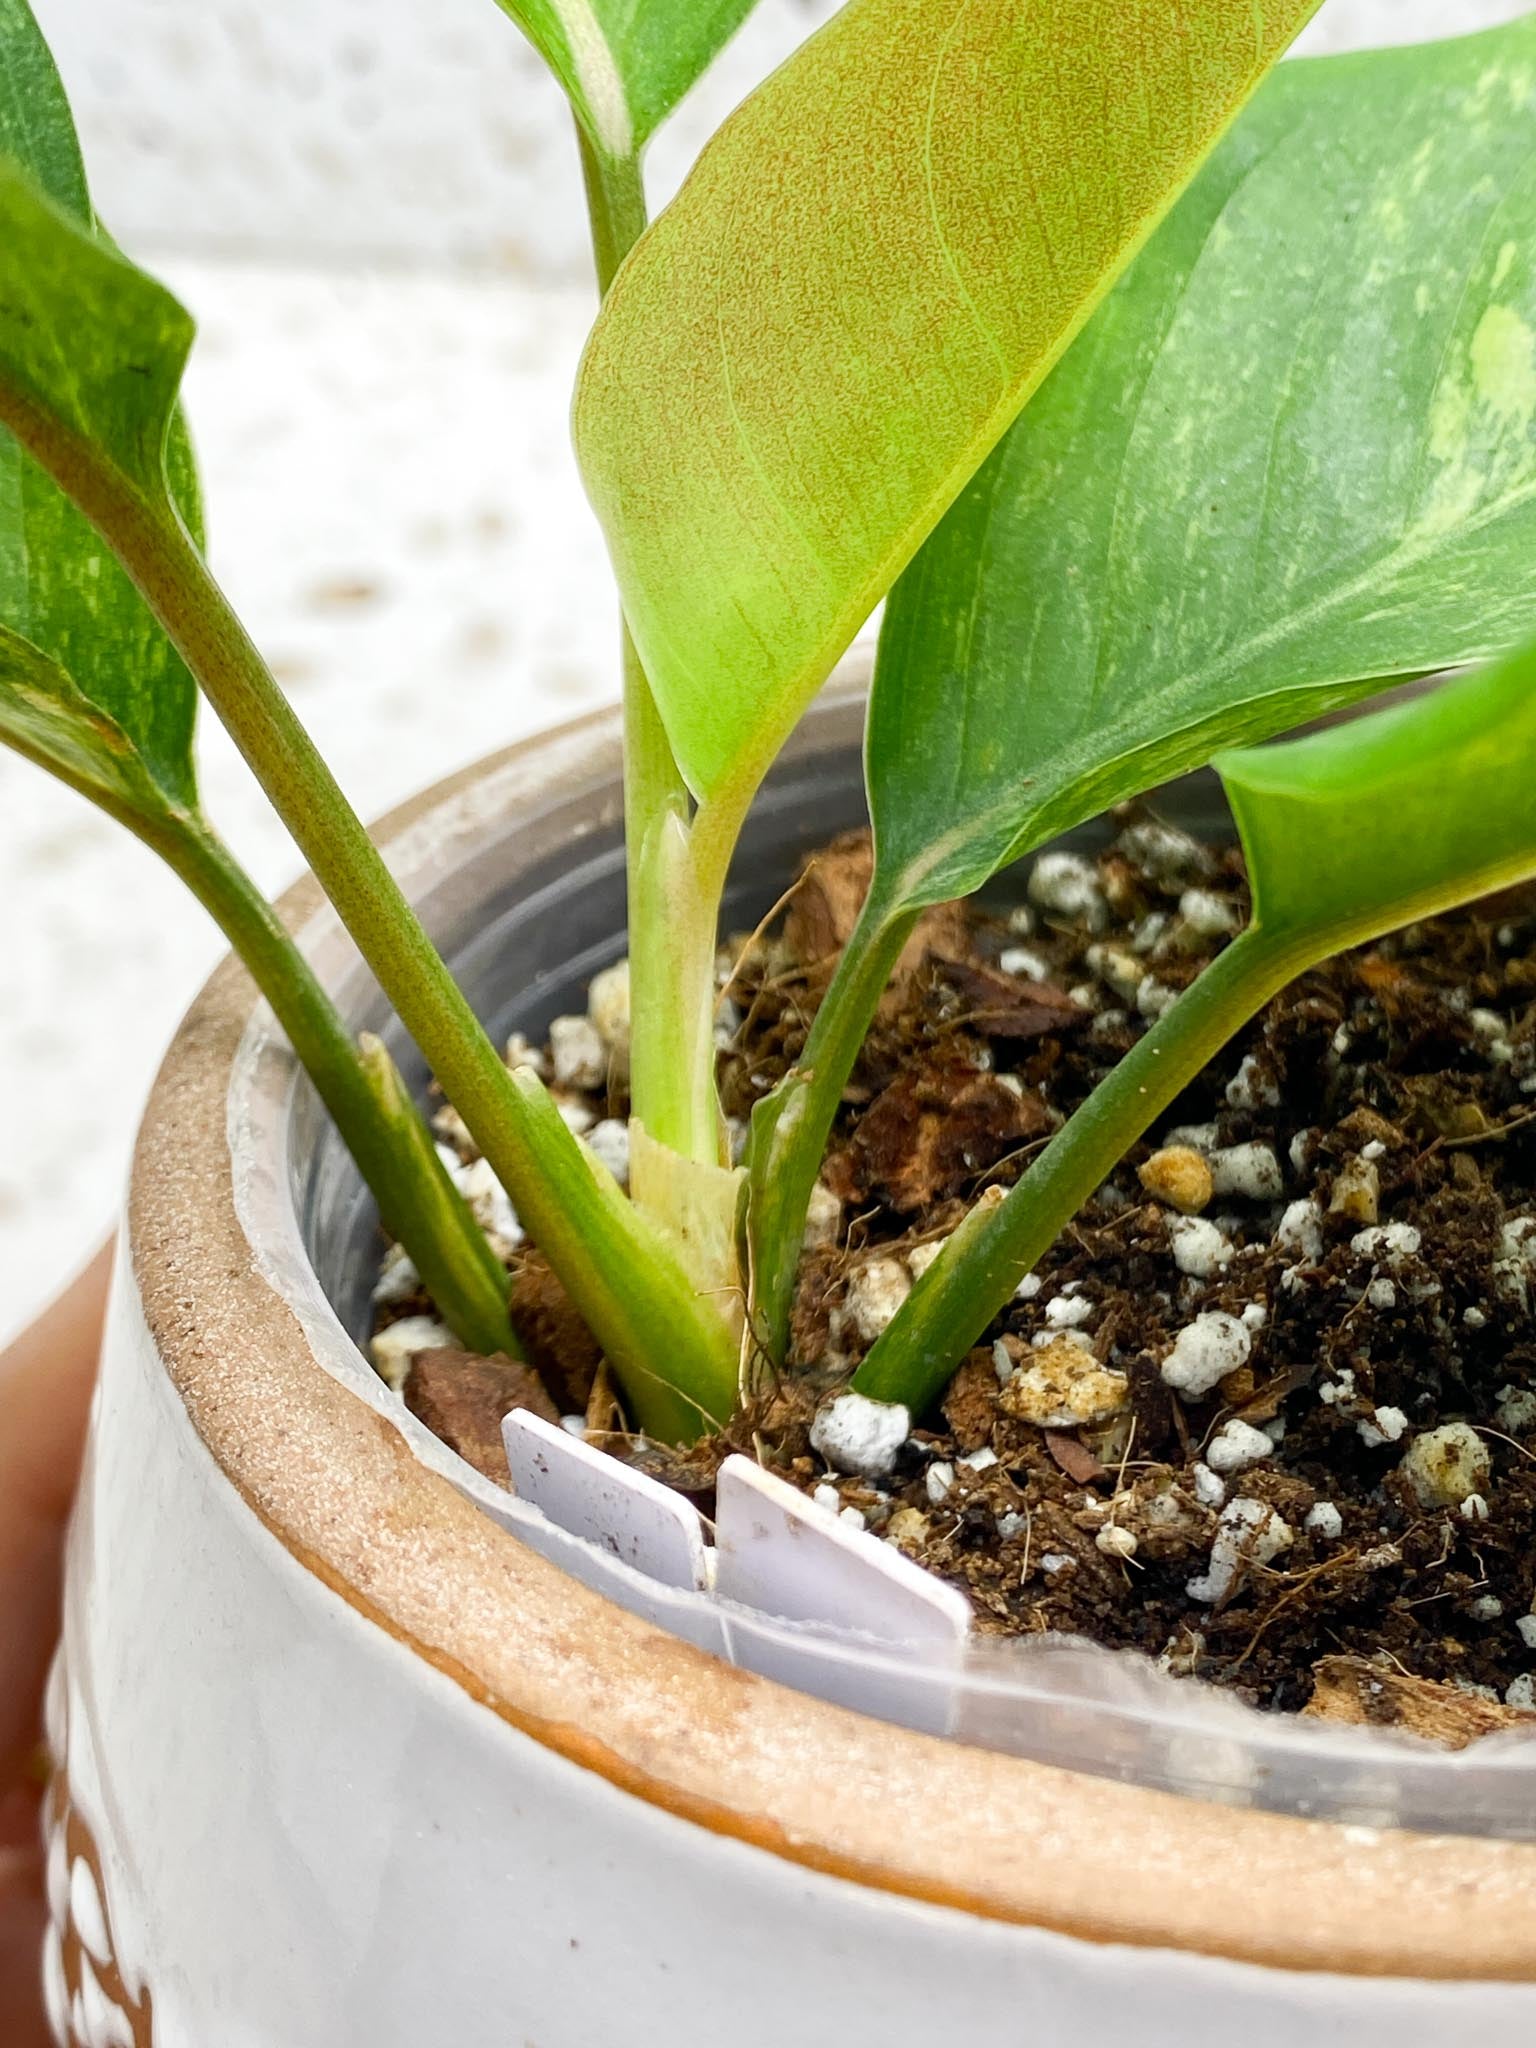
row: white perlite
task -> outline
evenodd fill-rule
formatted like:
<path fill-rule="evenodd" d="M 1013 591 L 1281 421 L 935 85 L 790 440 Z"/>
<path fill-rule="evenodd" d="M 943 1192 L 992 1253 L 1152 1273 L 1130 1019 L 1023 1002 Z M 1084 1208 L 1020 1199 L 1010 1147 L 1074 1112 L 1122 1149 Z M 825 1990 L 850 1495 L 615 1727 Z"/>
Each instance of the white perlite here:
<path fill-rule="evenodd" d="M 999 968 L 1004 974 L 1024 978 L 1037 983 L 1049 983 L 1052 971 L 1050 964 L 1040 953 L 1029 947 L 1013 947 L 1004 950 L 999 957 Z"/>
<path fill-rule="evenodd" d="M 395 1305 L 409 1298 L 420 1284 L 419 1272 L 402 1245 L 397 1243 L 390 1246 L 384 1258 L 371 1298 L 375 1306 Z"/>
<path fill-rule="evenodd" d="M 1231 1243 L 1217 1225 L 1205 1218 L 1194 1216 L 1173 1216 L 1168 1219 L 1168 1236 L 1174 1262 L 1178 1270 L 1196 1279 L 1210 1280 L 1231 1262 L 1234 1252 Z"/>
<path fill-rule="evenodd" d="M 925 1488 L 930 1504 L 940 1505 L 954 1484 L 955 1470 L 954 1464 L 949 1461 L 936 1461 L 928 1467 L 925 1477 Z"/>
<path fill-rule="evenodd" d="M 1506 1222 L 1502 1227 L 1493 1267 L 1495 1281 L 1501 1291 L 1525 1306 L 1529 1305 L 1531 1280 L 1536 1274 L 1536 1218 L 1525 1214 Z"/>
<path fill-rule="evenodd" d="M 461 1190 L 467 1168 L 453 1147 L 441 1141 L 434 1143 L 434 1151 L 454 1185 Z"/>
<path fill-rule="evenodd" d="M 1157 820 L 1148 819 L 1131 825 L 1119 836 L 1118 847 L 1127 859 L 1140 866 L 1148 877 L 1167 886 L 1194 883 L 1211 872 L 1211 857 L 1207 850 L 1188 833 Z"/>
<path fill-rule="evenodd" d="M 488 1236 L 510 1247 L 521 1243 L 524 1233 L 509 1197 L 488 1161 L 482 1158 L 464 1170 L 460 1183 L 460 1189 L 474 1217 Z"/>
<path fill-rule="evenodd" d="M 1204 1311 L 1179 1332 L 1160 1369 L 1163 1382 L 1186 1399 L 1200 1400 L 1212 1391 L 1222 1379 L 1248 1362 L 1252 1347 L 1252 1335 L 1243 1321 L 1222 1310 Z"/>
<path fill-rule="evenodd" d="M 1081 1297 L 1062 1294 L 1049 1299 L 1044 1306 L 1044 1318 L 1048 1327 L 1058 1330 L 1080 1328 L 1090 1321 L 1094 1312 L 1094 1306 L 1090 1301 Z"/>
<path fill-rule="evenodd" d="M 1176 1001 L 1179 992 L 1170 986 L 1157 980 L 1155 976 L 1148 974 L 1141 982 L 1136 993 L 1135 1002 L 1138 1013 L 1153 1023 L 1168 1012 Z"/>
<path fill-rule="evenodd" d="M 1168 1131 L 1161 1142 L 1165 1148 L 1188 1148 L 1207 1156 L 1217 1147 L 1218 1127 L 1215 1123 L 1198 1125 L 1187 1125 L 1175 1127 Z"/>
<path fill-rule="evenodd" d="M 381 1378 L 398 1394 L 403 1386 L 413 1355 L 424 1350 L 453 1347 L 455 1340 L 446 1326 L 432 1317 L 421 1315 L 402 1318 L 371 1338 L 370 1351 L 373 1363 Z"/>
<path fill-rule="evenodd" d="M 1286 1206 L 1274 1235 L 1274 1243 L 1282 1249 L 1295 1252 L 1306 1263 L 1315 1263 L 1321 1258 L 1324 1246 L 1321 1208 L 1315 1200 L 1302 1198 Z"/>
<path fill-rule="evenodd" d="M 1283 1192 L 1283 1176 L 1277 1156 L 1271 1146 L 1255 1142 L 1216 1148 L 1209 1156 L 1214 1192 L 1219 1196 L 1226 1195 L 1257 1201 L 1276 1200 Z"/>
<path fill-rule="evenodd" d="M 1357 1421 L 1357 1433 L 1368 1448 L 1377 1448 L 1400 1441 L 1408 1429 L 1408 1418 L 1404 1411 L 1394 1406 L 1377 1406 L 1370 1417 Z"/>
<path fill-rule="evenodd" d="M 572 1015 L 553 1018 L 549 1028 L 550 1049 L 554 1081 L 559 1085 L 572 1088 L 596 1089 L 605 1083 L 608 1066 L 608 1050 L 590 1017 Z"/>
<path fill-rule="evenodd" d="M 941 1238 L 915 1246 L 906 1256 L 906 1263 L 914 1282 L 922 1277 L 936 1261 L 943 1251 L 947 1238 Z"/>
<path fill-rule="evenodd" d="M 1319 1501 L 1309 1511 L 1305 1518 L 1303 1526 L 1306 1531 L 1317 1535 L 1327 1541 L 1337 1541 L 1343 1535 L 1343 1517 L 1338 1507 L 1330 1501 Z"/>
<path fill-rule="evenodd" d="M 1225 1502 L 1227 1489 L 1224 1481 L 1204 1463 L 1198 1461 L 1192 1468 L 1193 1489 L 1198 1503 L 1208 1508 L 1220 1508 Z"/>
<path fill-rule="evenodd" d="M 1256 1498 L 1241 1496 L 1231 1501 L 1222 1514 L 1212 1546 L 1207 1573 L 1189 1580 L 1186 1589 L 1189 1599 L 1214 1606 L 1227 1598 L 1244 1564 L 1266 1565 L 1294 1545 L 1294 1532 L 1277 1511 Z"/>
<path fill-rule="evenodd" d="M 819 1180 L 813 1188 L 807 1209 L 806 1224 L 803 1242 L 806 1248 L 835 1245 L 840 1234 L 843 1210 L 842 1201 Z"/>
<path fill-rule="evenodd" d="M 1231 1475 L 1247 1469 L 1269 1458 L 1276 1447 L 1265 1432 L 1235 1418 L 1226 1422 L 1207 1447 L 1205 1462 L 1216 1474 Z"/>
<path fill-rule="evenodd" d="M 1527 1649 L 1536 1650 L 1536 1613 L 1531 1613 L 1519 1618 L 1516 1623 L 1517 1630 Z"/>
<path fill-rule="evenodd" d="M 1498 1391 L 1497 1417 L 1501 1428 L 1513 1435 L 1520 1436 L 1536 1430 L 1536 1391 L 1507 1384 Z"/>
<path fill-rule="evenodd" d="M 1095 1538 L 1095 1545 L 1102 1553 L 1124 1561 L 1134 1558 L 1138 1548 L 1138 1540 L 1130 1530 L 1111 1524 L 1099 1530 Z"/>
<path fill-rule="evenodd" d="M 855 1271 L 848 1283 L 844 1305 L 845 1317 L 865 1344 L 873 1344 L 891 1322 L 911 1291 L 912 1281 L 906 1265 L 895 1257 L 874 1258 Z"/>
<path fill-rule="evenodd" d="M 1210 890 L 1194 888 L 1184 891 L 1179 900 L 1179 913 L 1194 932 L 1203 937 L 1217 937 L 1237 930 L 1241 920 L 1236 904 Z"/>
<path fill-rule="evenodd" d="M 547 1062 L 542 1050 L 532 1044 L 523 1032 L 514 1032 L 507 1038 L 504 1055 L 504 1062 L 511 1071 L 528 1070 L 543 1078 L 547 1076 Z"/>
<path fill-rule="evenodd" d="M 1512 1681 L 1505 1693 L 1505 1703 L 1512 1708 L 1527 1712 L 1536 1712 L 1536 1674 L 1521 1674 Z"/>
<path fill-rule="evenodd" d="M 1090 972 L 1096 975 L 1117 995 L 1128 1002 L 1135 1001 L 1136 994 L 1147 974 L 1144 964 L 1135 954 L 1121 947 L 1097 944 L 1086 949 L 1085 962 Z"/>
<path fill-rule="evenodd" d="M 1492 1459 L 1488 1446 L 1473 1428 L 1465 1423 L 1451 1423 L 1419 1435 L 1406 1453 L 1400 1468 L 1422 1506 L 1460 1507 L 1472 1496 L 1485 1497 L 1492 1474 Z"/>
<path fill-rule="evenodd" d="M 1078 855 L 1066 852 L 1042 853 L 1029 876 L 1028 891 L 1030 900 L 1041 908 L 1066 917 L 1081 918 L 1093 930 L 1103 925 L 1107 908 L 1094 863 Z"/>
<path fill-rule="evenodd" d="M 1389 1311 L 1395 1307 L 1397 1298 L 1396 1289 L 1393 1282 L 1384 1278 L 1376 1278 L 1371 1281 L 1365 1290 L 1365 1300 L 1370 1307 L 1381 1312 Z"/>
<path fill-rule="evenodd" d="M 585 1141 L 589 1149 L 621 1185 L 627 1185 L 630 1171 L 630 1136 L 627 1124 L 622 1119 L 608 1118 L 600 1121 L 588 1133 Z"/>
<path fill-rule="evenodd" d="M 588 1016 L 604 1044 L 614 1054 L 627 1059 L 630 1039 L 630 969 L 627 957 L 597 974 L 590 984 L 588 994 Z"/>
<path fill-rule="evenodd" d="M 1230 1107 L 1251 1112 L 1260 1108 L 1277 1106 L 1281 1100 L 1280 1090 L 1256 1054 L 1250 1053 L 1243 1060 L 1236 1075 L 1226 1085 L 1225 1096 Z"/>
<path fill-rule="evenodd" d="M 1413 1226 L 1401 1223 L 1390 1223 L 1361 1230 L 1351 1238 L 1351 1248 L 1358 1256 L 1382 1259 L 1392 1264 L 1418 1254 L 1422 1244 L 1421 1233 Z"/>
<path fill-rule="evenodd" d="M 909 1411 L 904 1405 L 879 1402 L 853 1392 L 844 1392 L 825 1405 L 816 1416 L 810 1431 L 811 1445 L 833 1469 L 876 1480 L 889 1474 L 912 1426 Z"/>

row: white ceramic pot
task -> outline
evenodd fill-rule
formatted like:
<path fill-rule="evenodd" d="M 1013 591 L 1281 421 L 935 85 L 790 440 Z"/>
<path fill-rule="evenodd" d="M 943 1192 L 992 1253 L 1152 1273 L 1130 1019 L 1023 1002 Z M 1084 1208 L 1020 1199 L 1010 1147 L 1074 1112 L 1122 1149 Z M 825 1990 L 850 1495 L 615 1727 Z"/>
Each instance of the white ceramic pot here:
<path fill-rule="evenodd" d="M 1073 1769 L 861 1715 L 732 1665 L 695 1616 L 625 1611 L 569 1543 L 526 1541 L 485 1511 L 484 1488 L 392 1402 L 346 1334 L 365 1292 L 366 1210 L 240 970 L 226 965 L 192 1010 L 157 1082 L 138 1146 L 85 1483 L 71 1541 L 66 1637 L 51 1696 L 49 1999 L 61 2042 L 181 2048 L 806 2048 L 1104 2042 L 1465 2048 L 1530 2039 L 1536 2026 L 1536 1845 L 1235 1808 L 1096 1773 L 1129 1768 L 1110 1750 Z M 518 945 L 526 1000 L 547 1006 L 597 964 L 617 883 L 618 726 L 607 714 L 504 755 L 414 804 L 383 828 L 395 865 L 479 1000 Z M 824 837 L 854 806 L 854 710 L 833 698 L 806 725 L 754 828 L 759 892 L 786 844 Z M 290 903 L 320 970 L 360 1020 L 376 1019 L 378 1002 L 344 938 L 307 889 Z M 539 902 L 559 904 L 560 958 L 526 921 Z M 1099 1723 L 1056 1702 L 1053 1725 L 1081 1732 Z M 1505 1781 L 1529 1801 L 1529 1767 Z"/>

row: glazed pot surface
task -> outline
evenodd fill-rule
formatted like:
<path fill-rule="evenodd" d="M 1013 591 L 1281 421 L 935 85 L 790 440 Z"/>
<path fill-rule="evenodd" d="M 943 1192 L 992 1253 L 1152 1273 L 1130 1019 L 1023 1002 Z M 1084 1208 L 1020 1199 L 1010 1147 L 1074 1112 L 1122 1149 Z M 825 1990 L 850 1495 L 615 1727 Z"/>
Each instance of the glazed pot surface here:
<path fill-rule="evenodd" d="M 52 1739 L 63 1767 L 55 1819 L 50 1999 L 71 2039 L 298 2048 L 418 2043 L 669 2044 L 726 2028 L 742 2048 L 869 2036 L 913 2048 L 961 2025 L 979 2037 L 1051 2044 L 1106 2025 L 1146 2042 L 1339 2040 L 1468 2043 L 1536 2019 L 1536 1851 L 1522 1844 L 1338 1826 L 1219 1806 L 895 1728 L 755 1677 L 602 1597 L 494 1522 L 419 1439 L 356 1354 L 370 1221 L 354 1179 L 278 1047 L 250 1019 L 249 985 L 227 966 L 195 1008 L 157 1084 L 140 1143 L 85 1489 L 72 1541 L 66 1649 L 53 1692 Z M 490 1019 L 537 1029 L 618 946 L 617 719 L 607 716 L 489 763 L 385 826 L 393 860 Z M 809 721 L 755 826 L 733 916 L 773 900 L 791 855 L 847 821 L 858 706 L 833 697 Z M 308 934 L 314 960 L 359 1023 L 380 1015 L 348 944 L 325 917 Z"/>

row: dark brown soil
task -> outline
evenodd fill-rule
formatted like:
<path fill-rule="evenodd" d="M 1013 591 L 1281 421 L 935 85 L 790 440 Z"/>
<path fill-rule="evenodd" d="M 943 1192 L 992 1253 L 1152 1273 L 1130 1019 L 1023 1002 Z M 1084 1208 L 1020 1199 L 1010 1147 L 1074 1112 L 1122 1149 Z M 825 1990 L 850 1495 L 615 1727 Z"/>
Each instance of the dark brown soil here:
<path fill-rule="evenodd" d="M 967 1591 L 987 1632 L 1064 1631 L 1144 1652 L 1266 1705 L 1480 1732 L 1536 1699 L 1536 893 L 1524 891 L 1409 930 L 1300 979 L 1218 1059 L 1061 1238 L 879 1482 L 829 1471 L 808 1440 L 817 1398 L 852 1370 L 923 1256 L 990 1187 L 1004 1187 L 1244 916 L 1241 862 L 1129 813 L 1114 848 L 1087 866 L 1037 878 L 1032 906 L 1005 919 L 952 905 L 932 913 L 907 951 L 848 1091 L 825 1170 L 820 1240 L 807 1250 L 795 1314 L 793 1372 L 733 1433 L 807 1490 L 830 1485 L 873 1531 Z M 755 947 L 728 990 L 720 1085 L 729 1114 L 740 1121 L 797 1054 L 867 880 L 867 851 L 846 841 L 813 862 L 777 937 Z M 541 1276 L 536 1357 L 561 1405 L 585 1406 L 594 1359 L 571 1341 L 548 1273 Z M 1164 1374 L 1213 1330 L 1248 1355 L 1199 1397 Z M 720 1444 L 680 1464 L 631 1446 L 692 1491 L 704 1490 Z M 589 1421 L 610 1425 L 612 1397 L 601 1383 Z M 1436 1463 L 1434 1430 L 1468 1424 Z M 623 1114 L 611 1080 L 589 1110 Z M 415 1298 L 395 1302 L 382 1319 L 423 1309 Z"/>

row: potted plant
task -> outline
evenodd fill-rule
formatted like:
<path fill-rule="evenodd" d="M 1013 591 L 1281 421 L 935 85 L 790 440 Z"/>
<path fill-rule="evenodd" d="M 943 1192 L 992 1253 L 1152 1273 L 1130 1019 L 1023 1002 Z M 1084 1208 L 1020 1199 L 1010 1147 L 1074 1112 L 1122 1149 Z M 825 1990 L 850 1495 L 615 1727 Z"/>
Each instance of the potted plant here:
<path fill-rule="evenodd" d="M 744 2041 L 1012 2026 L 1022 1990 L 1051 2038 L 1094 2018 L 1172 2040 L 1242 2026 L 1278 2044 L 1305 2022 L 1442 2042 L 1530 2019 L 1536 1850 L 1520 1838 L 1521 1750 L 1461 1769 L 1359 1740 L 1305 1749 L 1342 1820 L 1263 1812 L 1264 1766 L 1219 1805 L 1221 1745 L 1262 1756 L 1266 1734 L 1197 1718 L 1184 1779 L 1115 1747 L 1047 1762 L 1063 1695 L 999 1742 L 988 1701 L 890 1541 L 762 1494 L 849 1598 L 854 1632 L 887 1595 L 931 1640 L 928 1660 L 849 1642 L 710 1598 L 691 1523 L 608 1467 L 566 1480 L 648 1502 L 650 1570 L 614 1564 L 487 1484 L 411 1419 L 342 1333 L 305 1256 L 292 1179 L 321 1200 L 325 1136 L 292 1093 L 291 1046 L 355 1162 L 471 1384 L 549 1402 L 548 1315 L 575 1316 L 622 1416 L 681 1488 L 700 1439 L 864 1483 L 889 1512 L 891 1474 L 969 1499 L 927 1425 L 963 1367 L 1083 1490 L 1094 1553 L 1123 1572 L 1175 1522 L 1205 1538 L 1204 1610 L 1285 1557 L 1300 1518 L 1246 1474 L 1284 1398 L 1250 1369 L 1269 1304 L 1198 1310 L 1153 1360 L 1160 1413 L 1190 1440 L 1193 1496 L 1133 1477 L 1132 1372 L 1083 1343 L 1080 1282 L 1029 1345 L 1000 1322 L 1101 1185 L 1272 997 L 1321 962 L 1536 872 L 1525 585 L 1536 375 L 1522 118 L 1536 89 L 1536 23 L 1431 48 L 1272 68 L 1311 2 L 949 7 L 855 0 L 731 117 L 668 212 L 646 227 L 639 151 L 745 8 L 512 8 L 572 97 L 605 298 L 576 394 L 576 447 L 612 549 L 626 616 L 622 748 L 611 719 L 515 752 L 369 839 L 203 564 L 195 476 L 175 397 L 190 323 L 97 226 L 56 76 L 23 0 L 4 0 L 0 422 L 10 434 L 0 732 L 160 850 L 219 920 L 282 1028 L 276 1035 L 232 966 L 198 1004 L 157 1086 L 141 1138 L 52 1710 L 50 2005 L 61 2040 L 663 2040 L 721 2008 Z M 833 1136 L 872 1138 L 849 1083 L 913 947 L 939 965 L 940 1035 L 1001 1008 L 1001 1041 L 1061 1043 L 1091 1010 L 1102 1051 L 1068 1117 L 1017 1073 L 977 1091 L 1041 1110 L 1003 1170 L 911 1241 L 840 1271 L 839 1326 L 808 1350 L 794 1320 Z M 877 601 L 887 597 L 863 748 L 874 849 L 826 979 L 732 1151 L 716 1071 L 721 903 L 758 794 L 779 762 L 777 871 L 849 809 L 848 703 L 806 710 Z M 599 1148 L 524 1046 L 503 1057 L 440 953 L 609 827 L 623 786 L 628 1000 L 600 1048 L 552 1040 L 557 1082 L 624 1048 L 624 1147 Z M 1037 958 L 989 962 L 975 916 L 938 945 L 924 917 L 1114 805 L 1214 758 L 1241 835 L 1243 873 L 1182 838 L 1034 867 Z M 199 692 L 230 729 L 303 849 L 336 917 L 292 938 L 315 893 L 270 912 L 198 810 L 189 746 Z M 1368 1401 L 1338 1373 L 1331 1405 L 1398 1453 L 1435 1528 L 1490 1520 L 1488 1433 Z M 1330 1233 L 1408 1297 L 1419 1250 L 1377 1213 L 1389 1138 L 1364 1135 L 1283 1227 L 1319 1266 Z M 1272 1150 L 1184 1133 L 1137 1169 L 1161 1212 L 1200 1220 L 1224 1176 L 1283 1174 Z M 383 1039 L 352 945 L 452 1106 L 446 1155 Z M 1278 747 L 1256 744 L 1400 680 L 1477 662 L 1455 683 Z M 1500 1341 L 1520 1343 L 1529 1230 L 1502 1219 Z M 1178 1266 L 1220 1269 L 1234 1237 L 1209 1220 Z M 912 1150 L 955 1094 L 889 1109 Z M 1256 1111 L 1271 1083 L 1258 1048 L 1224 1085 Z M 1056 986 L 1077 959 L 1133 1010 Z M 1496 1011 L 1512 1088 L 1524 1078 L 1517 1021 Z M 1423 1792 L 1368 1808 L 1348 1778 Z M 335 1278 L 339 1209 L 309 1249 Z M 818 774 L 837 800 L 783 824 Z"/>

